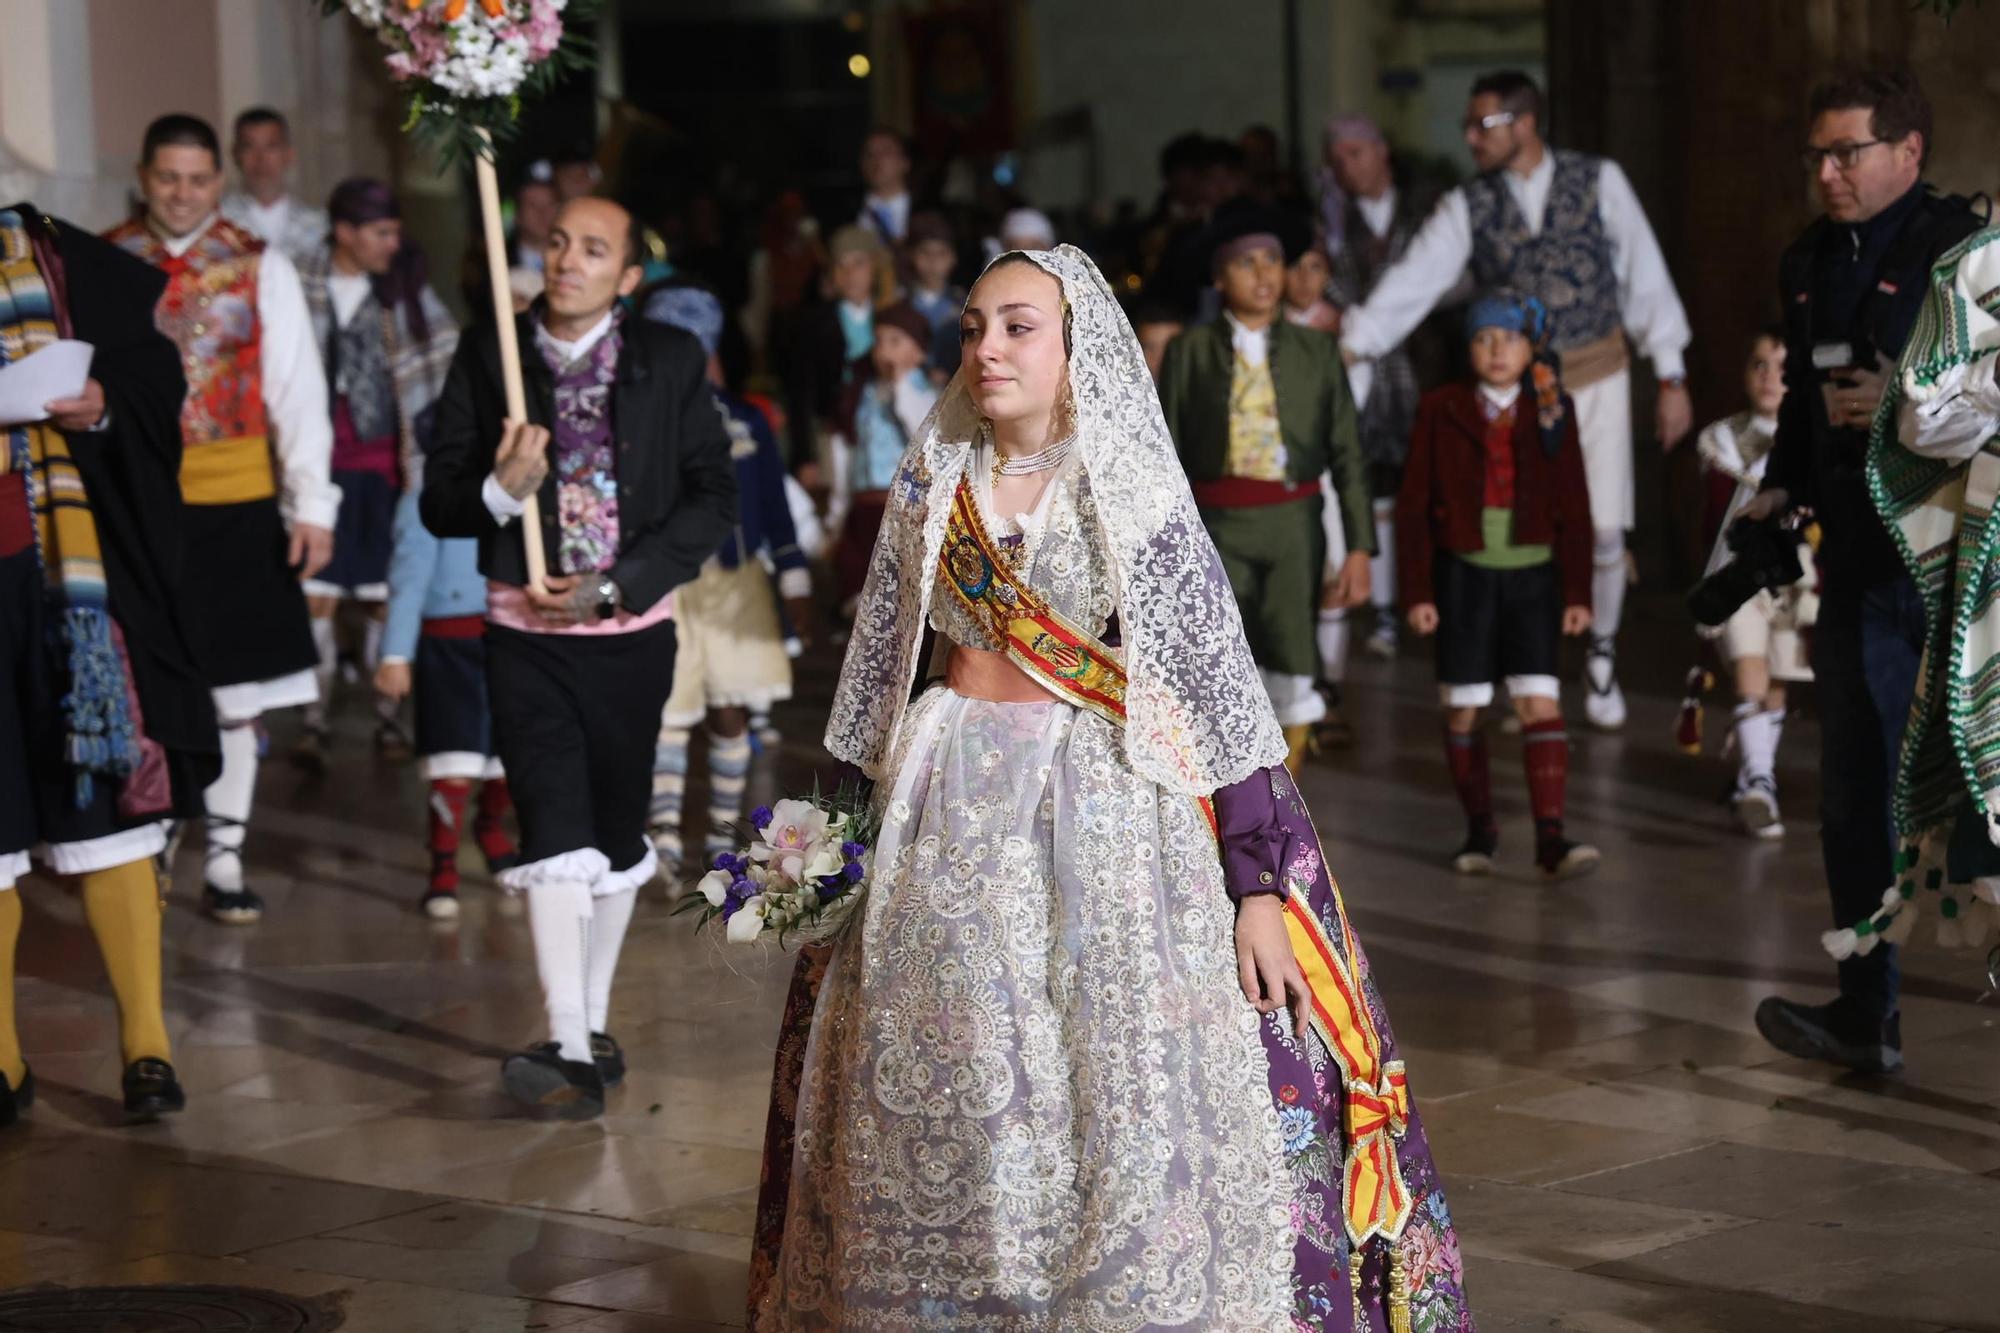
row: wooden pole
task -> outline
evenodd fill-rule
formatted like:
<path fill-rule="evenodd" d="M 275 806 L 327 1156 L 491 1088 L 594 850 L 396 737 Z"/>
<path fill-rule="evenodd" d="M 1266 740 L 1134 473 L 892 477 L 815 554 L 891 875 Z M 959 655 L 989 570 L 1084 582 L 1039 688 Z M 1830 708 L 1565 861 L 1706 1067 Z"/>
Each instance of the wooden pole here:
<path fill-rule="evenodd" d="M 483 151 L 474 155 L 489 271 L 489 280 L 498 332 L 507 417 L 524 423 L 528 418 L 515 317 L 509 279 L 508 257 L 501 217 L 501 204 L 491 136 L 484 130 L 479 130 Z M 531 493 L 523 500 L 524 510 L 520 517 L 530 589 L 545 591 L 546 567 L 537 494 Z"/>

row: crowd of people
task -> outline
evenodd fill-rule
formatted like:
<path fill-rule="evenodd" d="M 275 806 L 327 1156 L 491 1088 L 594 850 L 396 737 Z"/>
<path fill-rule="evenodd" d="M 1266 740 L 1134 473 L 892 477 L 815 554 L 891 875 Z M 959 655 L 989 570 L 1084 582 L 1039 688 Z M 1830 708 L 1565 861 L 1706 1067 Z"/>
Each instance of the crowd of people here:
<path fill-rule="evenodd" d="M 681 884 L 734 844 L 750 770 L 807 643 L 848 644 L 826 740 L 883 807 L 860 946 L 802 955 L 781 1037 L 751 1301 L 757 1327 L 874 1327 L 921 1292 L 935 1327 L 996 1327 L 1014 1311 L 1081 1328 L 1116 1307 L 1210 1328 L 1471 1327 L 1451 1223 L 1382 1007 L 1294 779 L 1315 750 L 1353 744 L 1341 693 L 1352 622 L 1374 654 L 1432 640 L 1445 762 L 1467 823 L 1452 869 L 1490 874 L 1501 851 L 1483 717 L 1504 685 L 1519 738 L 1540 873 L 1564 881 L 1603 864 L 1567 825 L 1561 638 L 1583 638 L 1582 715 L 1603 730 L 1628 721 L 1616 663 L 1635 511 L 1632 357 L 1658 381 L 1651 437 L 1671 449 L 1694 432 L 1683 359 L 1692 332 L 1651 225 L 1617 163 L 1550 144 L 1541 89 L 1505 71 L 1474 84 L 1463 123 L 1476 174 L 1440 193 L 1408 179 L 1375 123 L 1331 120 L 1313 187 L 1285 173 L 1269 132 L 1168 144 L 1155 212 L 1064 237 L 1048 213 L 1013 206 L 986 228 L 912 190 L 909 150 L 888 130 L 865 138 L 860 205 L 824 231 L 794 194 L 775 200 L 750 249 L 678 253 L 610 197 L 587 155 L 537 165 L 515 189 L 507 257 L 515 325 L 453 318 L 383 181 L 346 179 L 318 209 L 291 195 L 287 122 L 262 107 L 238 116 L 229 147 L 195 116 L 161 116 L 139 146 L 139 211 L 100 238 L 20 204 L 0 212 L 0 363 L 74 336 L 96 348 L 87 385 L 9 432 L 1 473 L 0 1126 L 31 1108 L 35 1084 L 13 1031 L 12 968 L 29 859 L 78 882 L 120 1009 L 126 1110 L 140 1120 L 183 1108 L 162 1014 L 159 904 L 184 830 L 199 833 L 205 914 L 244 927 L 266 910 L 246 868 L 269 711 L 305 710 L 292 761 L 321 776 L 338 764 L 327 713 L 352 655 L 383 751 L 412 750 L 426 782 L 430 873 L 411 903 L 434 920 L 458 915 L 462 839 L 525 908 L 548 1026 L 500 1075 L 521 1104 L 587 1119 L 626 1074 L 609 1007 L 624 937 L 647 884 Z M 1777 263 L 1779 325 L 1712 333 L 1746 345 L 1742 408 L 1698 433 L 1718 579 L 1759 539 L 1784 558 L 1702 632 L 1733 690 L 1734 806 L 1748 834 L 1781 836 L 1775 757 L 1792 688 L 1812 681 L 1822 726 L 1821 823 L 1841 988 L 1829 1005 L 1766 999 L 1755 1022 L 1780 1050 L 1884 1074 L 1899 1066 L 1897 876 L 1972 885 L 2000 842 L 2000 763 L 1978 682 L 2000 656 L 2000 616 L 1913 570 L 1984 571 L 1999 337 L 1980 217 L 1923 184 L 1930 108 L 1907 74 L 1835 78 L 1814 94 L 1805 155 L 1825 213 Z M 684 817 L 697 755 L 705 767 L 699 849 Z M 517 346 L 527 415 L 508 410 L 508 345 Z M 1007 1208 L 955 1195 L 983 1170 Z M 1945 916 L 1998 908 L 1968 889 Z"/>

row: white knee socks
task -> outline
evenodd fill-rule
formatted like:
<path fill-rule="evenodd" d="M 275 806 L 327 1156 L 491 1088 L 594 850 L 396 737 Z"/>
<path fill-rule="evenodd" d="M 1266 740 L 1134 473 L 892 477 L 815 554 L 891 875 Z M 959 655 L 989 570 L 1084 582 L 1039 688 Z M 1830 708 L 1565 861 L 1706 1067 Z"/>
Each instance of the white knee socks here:
<path fill-rule="evenodd" d="M 1624 532 L 1619 529 L 1597 529 L 1594 533 L 1593 553 L 1592 604 L 1593 621 L 1590 632 L 1592 637 L 1605 640 L 1614 639 L 1618 631 L 1628 582 Z"/>
<path fill-rule="evenodd" d="M 1377 502 L 1372 510 L 1377 552 L 1370 564 L 1371 590 L 1371 603 L 1377 611 L 1393 617 L 1396 599 L 1395 570 L 1394 502 Z"/>
<path fill-rule="evenodd" d="M 1317 643 L 1321 661 L 1320 680 L 1336 684 L 1343 682 L 1348 642 L 1347 610 L 1338 608 L 1323 608 L 1318 612 Z"/>
<path fill-rule="evenodd" d="M 608 1011 L 612 986 L 626 933 L 635 909 L 638 892 L 637 887 L 595 898 L 589 928 L 587 966 L 587 1020 L 589 1033 L 608 1032 Z"/>
<path fill-rule="evenodd" d="M 1740 755 L 1739 786 L 1745 785 L 1752 778 L 1774 779 L 1775 755 L 1781 737 L 1786 714 L 1783 709 L 1766 711 L 1760 702 L 1746 701 L 1737 706 L 1734 713 L 1734 732 Z"/>
<path fill-rule="evenodd" d="M 311 632 L 317 656 L 314 672 L 319 694 L 318 701 L 305 707 L 304 720 L 309 729 L 324 730 L 331 702 L 337 663 L 337 651 L 334 619 L 330 616 L 310 620 Z"/>
<path fill-rule="evenodd" d="M 594 907 L 589 885 L 579 880 L 551 880 L 531 885 L 527 891 L 527 911 L 551 1037 L 559 1046 L 562 1059 L 583 1062 L 591 1060 L 587 962 L 592 938 Z"/>
<path fill-rule="evenodd" d="M 221 729 L 222 768 L 217 780 L 204 792 L 207 821 L 206 883 L 226 892 L 240 891 L 244 885 L 241 852 L 253 800 L 259 762 L 255 726 L 246 723 Z"/>

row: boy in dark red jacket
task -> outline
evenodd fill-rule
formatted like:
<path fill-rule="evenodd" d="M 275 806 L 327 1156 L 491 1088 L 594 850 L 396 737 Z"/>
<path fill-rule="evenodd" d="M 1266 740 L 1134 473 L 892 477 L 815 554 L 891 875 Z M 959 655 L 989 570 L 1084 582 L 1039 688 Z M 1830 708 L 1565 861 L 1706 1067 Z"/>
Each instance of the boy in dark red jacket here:
<path fill-rule="evenodd" d="M 1569 748 L 1559 705 L 1558 636 L 1583 634 L 1591 624 L 1592 525 L 1574 409 L 1544 354 L 1548 313 L 1537 299 L 1502 290 L 1473 302 L 1466 321 L 1474 380 L 1432 390 L 1420 403 L 1396 516 L 1399 586 L 1410 626 L 1420 635 L 1437 634 L 1437 666 L 1449 767 L 1468 818 L 1468 837 L 1452 864 L 1462 874 L 1489 874 L 1499 837 L 1493 817 L 1487 749 L 1478 714 L 1493 699 L 1495 680 L 1504 679 L 1523 728 L 1524 759 L 1537 835 L 1536 863 L 1553 879 L 1586 874 L 1599 862 L 1596 848 L 1566 840 L 1563 819 Z"/>

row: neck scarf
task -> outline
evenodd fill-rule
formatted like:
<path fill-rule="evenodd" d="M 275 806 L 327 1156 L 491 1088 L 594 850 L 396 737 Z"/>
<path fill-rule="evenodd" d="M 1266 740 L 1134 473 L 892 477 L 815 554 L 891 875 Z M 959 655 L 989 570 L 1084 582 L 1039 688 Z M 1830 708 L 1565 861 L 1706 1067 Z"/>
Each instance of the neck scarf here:
<path fill-rule="evenodd" d="M 80 809 L 92 800 L 95 774 L 119 779 L 131 773 L 139 756 L 137 732 L 128 706 L 124 663 L 114 641 L 98 533 L 85 489 L 63 433 L 47 421 L 14 426 L 7 431 L 9 469 L 25 478 L 38 555 L 65 655 L 68 680 L 61 701 L 65 727 L 65 759 L 77 772 L 76 801 Z M 64 316 L 37 261 L 25 221 L 17 210 L 0 211 L 0 365 L 14 363 L 59 339 Z"/>

